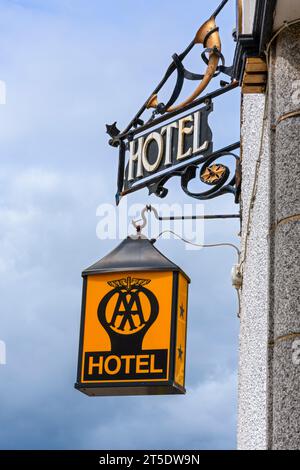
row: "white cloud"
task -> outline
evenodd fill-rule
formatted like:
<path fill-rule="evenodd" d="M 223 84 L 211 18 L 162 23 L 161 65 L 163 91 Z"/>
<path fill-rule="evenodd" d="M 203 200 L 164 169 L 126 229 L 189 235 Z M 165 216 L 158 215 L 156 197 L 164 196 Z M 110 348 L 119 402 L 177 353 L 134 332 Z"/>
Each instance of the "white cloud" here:
<path fill-rule="evenodd" d="M 143 448 L 150 449 L 178 449 L 182 448 L 189 449 L 225 448 L 229 446 L 234 447 L 234 432 L 235 418 L 234 399 L 236 387 L 236 373 L 229 373 L 220 378 L 211 378 L 204 382 L 198 382 L 197 386 L 188 388 L 187 395 L 183 396 L 163 397 L 152 397 L 147 400 L 129 398 L 131 406 L 128 411 L 128 419 L 123 421 L 124 412 L 116 399 L 114 404 L 118 412 L 112 416 L 110 421 L 94 427 L 88 432 L 83 443 L 83 448 L 106 448 L 139 449 Z M 101 421 L 101 414 L 98 419 Z"/>

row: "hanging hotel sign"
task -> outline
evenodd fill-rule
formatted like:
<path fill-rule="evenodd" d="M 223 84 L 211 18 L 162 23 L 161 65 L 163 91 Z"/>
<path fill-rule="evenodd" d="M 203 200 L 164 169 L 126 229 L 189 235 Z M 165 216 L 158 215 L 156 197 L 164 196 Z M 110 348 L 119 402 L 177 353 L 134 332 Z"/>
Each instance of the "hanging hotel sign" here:
<path fill-rule="evenodd" d="M 83 272 L 84 281 L 78 371 L 78 379 L 75 387 L 89 396 L 108 395 L 177 394 L 186 393 L 184 388 L 186 345 L 187 304 L 187 294 L 189 279 L 183 271 L 160 253 L 148 239 L 137 239 L 127 238 L 110 254 Z"/>
<path fill-rule="evenodd" d="M 76 389 L 90 396 L 160 394 L 185 394 L 185 372 L 188 286 L 190 281 L 186 274 L 157 250 L 151 241 L 139 235 L 134 238 L 129 237 L 109 254 L 83 272 L 83 292 Z M 234 79 L 233 67 L 227 67 L 221 51 L 221 42 L 216 17 L 229 0 L 223 0 L 213 14 L 198 30 L 192 41 L 181 54 L 172 56 L 172 61 L 161 81 L 126 128 L 121 132 L 115 123 L 106 126 L 110 139 L 109 144 L 119 149 L 119 158 L 116 199 L 117 205 L 122 196 L 146 187 L 150 193 L 164 198 L 169 191 L 164 185 L 174 176 L 179 176 L 182 189 L 187 195 L 200 200 L 210 199 L 231 192 L 237 201 L 240 181 L 239 158 L 234 152 L 239 146 L 239 141 L 216 151 L 213 147 L 213 136 L 208 120 L 213 108 L 213 100 L 239 86 Z M 193 73 L 186 69 L 183 62 L 194 46 L 200 44 L 204 47 L 200 57 L 207 66 L 204 74 Z M 158 96 L 161 90 L 173 73 L 177 74 L 174 88 L 166 103 L 160 102 Z M 220 87 L 204 96 L 200 96 L 214 77 L 221 73 L 230 77 L 230 82 L 220 81 Z M 197 81 L 196 86 L 190 96 L 181 101 L 180 96 L 185 80 Z M 199 175 L 200 189 L 192 193 L 188 184 Z M 235 165 L 225 165 L 222 157 L 231 157 Z"/>
<path fill-rule="evenodd" d="M 225 193 L 233 193 L 237 201 L 239 186 L 239 156 L 232 152 L 240 147 L 238 142 L 213 152 L 212 132 L 208 123 L 208 117 L 213 108 L 213 99 L 237 87 L 238 83 L 234 79 L 234 69 L 225 65 L 225 59 L 221 51 L 221 41 L 216 18 L 228 0 L 223 0 L 209 19 L 202 24 L 192 41 L 181 54 L 173 54 L 171 63 L 161 81 L 123 132 L 117 128 L 116 122 L 106 126 L 110 139 L 109 143 L 114 147 L 119 147 L 119 161 L 116 198 L 117 205 L 123 195 L 148 187 L 149 193 L 164 198 L 168 192 L 165 185 L 170 178 L 178 175 L 181 179 L 181 187 L 186 194 L 200 200 L 210 199 Z M 185 68 L 183 61 L 193 48 L 199 44 L 203 46 L 201 57 L 206 66 L 204 74 L 193 73 Z M 159 93 L 173 73 L 177 74 L 174 89 L 166 103 L 160 102 Z M 214 77 L 218 76 L 221 72 L 230 78 L 230 82 L 220 81 L 221 87 L 201 97 L 202 93 Z M 185 80 L 198 82 L 195 89 L 187 98 L 179 100 Z M 188 187 L 191 180 L 196 177 L 197 169 L 199 168 L 200 190 L 192 193 Z M 227 156 L 233 158 L 234 165 L 224 165 L 223 160 Z M 145 116 L 148 110 L 152 110 L 150 117 Z"/>

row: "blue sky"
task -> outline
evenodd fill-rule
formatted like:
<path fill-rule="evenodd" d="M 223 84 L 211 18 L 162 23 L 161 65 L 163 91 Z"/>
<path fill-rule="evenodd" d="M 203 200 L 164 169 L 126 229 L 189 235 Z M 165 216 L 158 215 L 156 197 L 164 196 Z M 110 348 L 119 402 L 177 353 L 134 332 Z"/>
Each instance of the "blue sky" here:
<path fill-rule="evenodd" d="M 105 124 L 117 120 L 120 127 L 124 127 L 160 79 L 174 52 L 181 52 L 191 40 L 201 23 L 208 18 L 218 2 L 200 2 L 192 0 L 185 6 L 180 0 L 150 1 L 127 0 L 110 2 L 74 0 L 1 1 L 0 6 L 0 79 L 7 83 L 7 104 L 0 106 L 0 272 L 0 339 L 7 343 L 7 365 L 0 367 L 0 449 L 119 449 L 161 448 L 204 449 L 235 448 L 237 388 L 238 328 L 236 297 L 230 281 L 230 271 L 236 257 L 231 249 L 186 251 L 182 242 L 159 240 L 156 246 L 185 270 L 192 279 L 190 290 L 186 396 L 165 397 L 89 398 L 73 389 L 76 374 L 81 290 L 81 271 L 113 248 L 119 242 L 99 240 L 96 235 L 97 218 L 96 211 L 100 204 L 114 202 L 117 161 L 117 151 L 108 146 Z M 239 140 L 239 89 L 215 101 L 215 110 L 210 119 L 216 148 Z M 205 242 L 238 241 L 239 223 L 232 221 L 206 222 Z M 232 0 L 218 20 L 223 38 L 223 53 L 230 63 L 234 49 L 231 34 L 234 24 L 234 1 Z M 205 203 L 205 212 L 237 212 L 231 195 Z M 165 203 L 197 203 L 181 193 L 178 181 L 173 180 Z M 160 203 L 144 190 L 128 197 L 128 203 Z M 198 71 L 200 50 L 196 48 L 187 64 L 190 69 Z"/>

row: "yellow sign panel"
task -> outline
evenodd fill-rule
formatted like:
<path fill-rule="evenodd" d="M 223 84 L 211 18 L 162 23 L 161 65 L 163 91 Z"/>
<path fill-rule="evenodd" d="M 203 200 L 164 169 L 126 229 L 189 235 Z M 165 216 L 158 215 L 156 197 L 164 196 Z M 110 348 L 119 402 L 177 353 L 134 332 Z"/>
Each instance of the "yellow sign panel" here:
<path fill-rule="evenodd" d="M 179 275 L 178 298 L 177 311 L 176 346 L 175 373 L 175 382 L 183 387 L 184 387 L 185 372 L 186 344 L 187 322 L 187 305 L 188 283 L 185 277 L 181 274 Z"/>
<path fill-rule="evenodd" d="M 100 274 L 88 277 L 85 316 L 82 371 L 81 379 L 82 383 L 94 381 L 109 382 L 168 380 L 169 374 L 168 362 L 170 351 L 170 340 L 172 297 L 164 294 L 172 291 L 172 273 L 126 273 L 126 277 L 120 279 L 120 273 L 109 275 Z"/>
<path fill-rule="evenodd" d="M 188 278 L 176 267 L 176 271 L 171 264 L 172 270 L 155 270 L 123 271 L 116 269 L 111 272 L 99 272 L 99 264 L 97 269 L 92 268 L 84 273 L 84 283 L 77 382 L 75 387 L 88 395 L 117 395 L 142 394 L 185 393 L 184 389 Z"/>

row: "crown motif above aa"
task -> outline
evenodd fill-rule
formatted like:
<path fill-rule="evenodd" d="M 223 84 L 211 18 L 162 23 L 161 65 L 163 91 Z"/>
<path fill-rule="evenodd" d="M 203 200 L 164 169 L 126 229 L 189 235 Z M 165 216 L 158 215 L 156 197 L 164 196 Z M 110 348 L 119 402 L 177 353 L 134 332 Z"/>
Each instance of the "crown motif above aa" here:
<path fill-rule="evenodd" d="M 123 278 L 118 280 L 110 281 L 106 282 L 112 287 L 117 288 L 121 288 L 126 290 L 129 291 L 135 288 L 137 288 L 148 284 L 152 281 L 148 279 L 143 279 L 127 277 L 128 278 Z"/>

